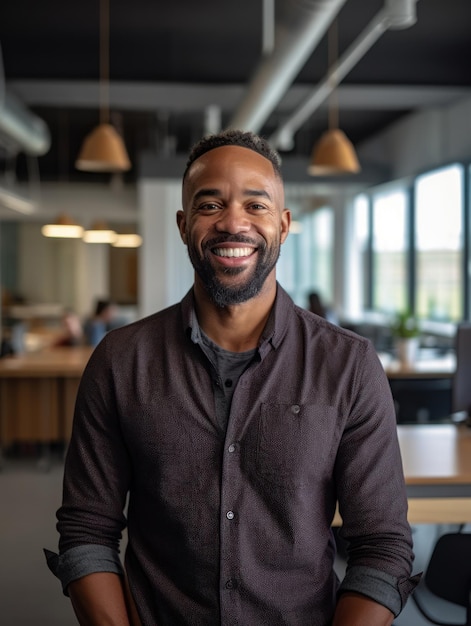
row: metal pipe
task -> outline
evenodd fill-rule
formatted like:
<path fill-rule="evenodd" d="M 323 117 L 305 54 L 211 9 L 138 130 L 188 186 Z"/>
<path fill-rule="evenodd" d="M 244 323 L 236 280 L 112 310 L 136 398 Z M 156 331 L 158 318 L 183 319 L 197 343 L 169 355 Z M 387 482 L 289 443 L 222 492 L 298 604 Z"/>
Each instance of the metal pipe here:
<path fill-rule="evenodd" d="M 20 150 L 31 156 L 40 156 L 44 154 L 49 150 L 51 143 L 50 132 L 45 122 L 40 118 L 31 112 L 17 99 L 9 93 L 5 93 L 2 101 L 0 101 L 0 144 L 1 142 L 1 135 L 4 135 L 9 145 L 13 144 Z"/>
<path fill-rule="evenodd" d="M 327 30 L 330 24 L 346 0 L 289 0 L 279 10 L 275 28 L 275 46 L 272 53 L 264 57 L 259 65 L 243 99 L 229 124 L 229 127 L 258 132 L 274 109 Z"/>
<path fill-rule="evenodd" d="M 415 11 L 411 12 L 415 7 L 416 0 L 401 0 L 402 10 L 398 12 L 394 2 L 388 0 L 385 7 L 379 11 L 362 32 L 347 49 L 326 75 L 313 92 L 295 111 L 285 122 L 280 125 L 270 138 L 270 142 L 276 147 L 286 150 L 292 149 L 294 145 L 293 135 L 309 118 L 328 97 L 344 78 L 388 28 L 406 28 L 415 23 Z M 408 5 L 409 11 L 404 11 L 404 4 Z"/>
<path fill-rule="evenodd" d="M 23 149 L 27 154 L 38 156 L 44 154 L 49 150 L 51 141 L 48 127 L 46 125 L 43 120 L 33 114 L 17 99 L 7 93 L 5 86 L 5 75 L 4 71 L 2 50 L 0 45 L 0 144 L 3 135 L 3 142 L 8 151 L 13 150 L 15 151 Z"/>

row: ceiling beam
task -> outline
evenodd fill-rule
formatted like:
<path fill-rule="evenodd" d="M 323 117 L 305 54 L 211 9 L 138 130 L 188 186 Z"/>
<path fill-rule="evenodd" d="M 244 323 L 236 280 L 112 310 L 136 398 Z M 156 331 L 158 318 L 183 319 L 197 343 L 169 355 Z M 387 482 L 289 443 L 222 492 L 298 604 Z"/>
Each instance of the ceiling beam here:
<path fill-rule="evenodd" d="M 217 105 L 226 113 L 234 111 L 245 92 L 246 86 L 242 84 L 211 85 L 207 84 L 120 82 L 111 82 L 110 87 L 110 103 L 113 108 L 124 110 L 145 111 L 163 111 L 181 113 L 204 111 L 208 106 Z M 471 87 L 405 85 L 354 85 L 342 84 L 337 89 L 339 108 L 354 110 L 401 110 L 426 108 L 448 104 L 471 94 Z M 88 81 L 15 80 L 7 82 L 7 88 L 29 106 L 84 108 L 99 107 L 99 83 Z M 290 113 L 312 90 L 312 85 L 293 85 L 281 100 L 277 109 L 278 113 Z M 328 108 L 325 102 L 321 108 Z"/>

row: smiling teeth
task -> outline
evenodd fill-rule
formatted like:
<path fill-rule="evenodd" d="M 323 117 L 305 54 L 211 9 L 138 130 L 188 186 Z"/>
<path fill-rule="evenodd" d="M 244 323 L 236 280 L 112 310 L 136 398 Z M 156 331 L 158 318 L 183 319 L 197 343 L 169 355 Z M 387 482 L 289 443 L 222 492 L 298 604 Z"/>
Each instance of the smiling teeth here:
<path fill-rule="evenodd" d="M 242 248 L 239 247 L 235 248 L 214 248 L 214 252 L 217 256 L 226 257 L 243 257 L 248 256 L 253 252 L 252 248 Z"/>

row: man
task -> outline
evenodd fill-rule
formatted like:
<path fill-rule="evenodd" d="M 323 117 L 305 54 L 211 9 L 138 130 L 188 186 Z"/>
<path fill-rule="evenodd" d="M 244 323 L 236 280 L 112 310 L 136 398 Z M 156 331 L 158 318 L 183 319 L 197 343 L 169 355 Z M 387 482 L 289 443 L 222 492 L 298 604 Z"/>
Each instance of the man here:
<path fill-rule="evenodd" d="M 59 510 L 60 556 L 49 554 L 50 567 L 61 579 L 81 624 L 232 626 L 282 625 L 305 626 L 377 626 L 390 625 L 417 581 L 411 577 L 412 547 L 394 413 L 387 379 L 370 343 L 294 305 L 276 281 L 276 262 L 290 227 L 290 212 L 286 210 L 278 155 L 260 138 L 247 132 L 230 131 L 202 140 L 191 152 L 183 180 L 183 210 L 177 213 L 178 228 L 195 270 L 194 286 L 181 303 L 107 335 L 91 357 L 80 386 L 65 472 L 63 505 Z M 343 536 L 349 547 L 349 568 L 340 589 L 333 568 L 335 549 L 331 526 L 337 500 L 343 520 Z M 124 575 L 117 552 L 124 525 L 129 530 Z M 128 493 L 127 520 L 123 514 Z"/>

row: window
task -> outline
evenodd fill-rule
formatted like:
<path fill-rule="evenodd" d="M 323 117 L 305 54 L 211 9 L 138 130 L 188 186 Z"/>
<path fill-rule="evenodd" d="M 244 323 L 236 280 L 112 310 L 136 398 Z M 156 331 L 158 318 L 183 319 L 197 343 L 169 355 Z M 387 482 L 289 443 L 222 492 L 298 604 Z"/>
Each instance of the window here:
<path fill-rule="evenodd" d="M 307 308 L 308 304 L 308 294 L 313 291 L 317 291 L 321 297 L 323 303 L 330 305 L 333 299 L 333 272 L 334 219 L 333 210 L 329 207 L 324 207 L 297 219 L 295 226 L 282 247 L 280 258 L 277 268 L 277 278 L 298 305 Z"/>
<path fill-rule="evenodd" d="M 347 254 L 348 279 L 345 284 L 346 292 L 346 309 L 353 318 L 359 315 L 369 306 L 369 234 L 369 199 L 367 195 L 362 194 L 355 197 L 350 213 L 351 224 L 348 229 L 352 234 L 347 241 Z"/>
<path fill-rule="evenodd" d="M 402 189 L 373 196 L 373 222 L 372 257 L 373 261 L 372 274 L 372 285 L 373 309 L 390 314 L 402 311 L 408 307 L 407 298 L 407 238 L 408 234 L 407 223 L 408 205 L 406 192 Z"/>
<path fill-rule="evenodd" d="M 311 290 L 319 293 L 323 303 L 331 304 L 333 300 L 333 277 L 334 269 L 333 250 L 334 228 L 334 218 L 332 208 L 324 207 L 317 210 L 304 218 L 302 222 L 303 226 L 302 239 L 300 249 L 303 259 L 304 273 L 302 283 L 306 297 Z"/>
<path fill-rule="evenodd" d="M 463 256 L 463 166 L 453 165 L 422 176 L 417 179 L 415 186 L 415 235 L 417 287 L 416 292 L 416 311 L 419 317 L 440 321 L 457 321 L 463 317 Z"/>

